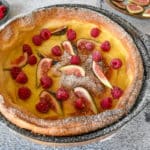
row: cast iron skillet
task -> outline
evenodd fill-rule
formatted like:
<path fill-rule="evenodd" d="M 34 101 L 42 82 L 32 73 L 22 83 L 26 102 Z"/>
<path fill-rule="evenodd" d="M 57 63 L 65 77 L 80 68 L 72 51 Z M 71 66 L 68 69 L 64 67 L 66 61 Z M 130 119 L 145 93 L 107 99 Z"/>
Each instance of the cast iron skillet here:
<path fill-rule="evenodd" d="M 87 5 L 73 4 L 64 4 L 62 5 L 54 5 L 42 8 L 35 10 L 36 11 L 43 9 L 54 7 L 67 7 L 71 8 L 80 9 L 81 8 L 86 9 L 100 13 L 108 17 L 117 23 L 125 29 L 133 39 L 140 53 L 143 60 L 144 68 L 144 75 L 142 88 L 138 97 L 136 103 L 129 113 L 125 116 L 116 122 L 104 128 L 89 133 L 76 136 L 57 137 L 53 136 L 45 136 L 32 133 L 28 130 L 22 129 L 12 124 L 8 121 L 1 115 L 0 116 L 0 121 L 13 130 L 20 134 L 36 141 L 40 141 L 45 143 L 49 143 L 62 144 L 81 142 L 83 142 L 95 139 L 100 137 L 104 137 L 107 135 L 112 133 L 124 125 L 139 113 L 140 113 L 150 100 L 150 95 L 148 90 L 150 90 L 150 42 L 150 37 L 145 35 L 135 28 L 129 23 L 127 21 L 116 15 L 111 12 L 95 7 Z"/>

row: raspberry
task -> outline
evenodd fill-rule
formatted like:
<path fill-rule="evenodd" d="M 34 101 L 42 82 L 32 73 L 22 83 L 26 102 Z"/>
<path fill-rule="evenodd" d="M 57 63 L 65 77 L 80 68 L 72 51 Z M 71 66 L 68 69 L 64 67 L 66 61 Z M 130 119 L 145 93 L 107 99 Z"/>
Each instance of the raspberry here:
<path fill-rule="evenodd" d="M 117 87 L 113 87 L 113 89 L 111 91 L 112 96 L 114 99 L 118 99 L 122 96 L 123 92 L 123 90 L 121 88 Z"/>
<path fill-rule="evenodd" d="M 95 38 L 99 36 L 100 32 L 101 31 L 97 28 L 93 28 L 91 31 L 91 36 Z"/>
<path fill-rule="evenodd" d="M 0 11 L 0 20 L 4 18 L 5 15 L 4 12 Z"/>
<path fill-rule="evenodd" d="M 56 96 L 58 100 L 67 100 L 69 98 L 69 94 L 68 93 L 65 89 L 61 88 L 60 87 L 57 91 Z"/>
<path fill-rule="evenodd" d="M 99 51 L 94 51 L 92 55 L 92 57 L 93 61 L 98 62 L 102 60 L 102 57 Z"/>
<path fill-rule="evenodd" d="M 40 46 L 41 45 L 43 40 L 42 39 L 40 35 L 35 35 L 34 37 L 33 35 L 32 41 L 36 46 Z"/>
<path fill-rule="evenodd" d="M 53 55 L 57 56 L 61 56 L 62 54 L 60 46 L 57 45 L 53 47 L 52 48 L 51 50 Z"/>
<path fill-rule="evenodd" d="M 47 76 L 43 76 L 45 77 L 41 77 L 40 82 L 43 88 L 46 89 L 50 88 L 51 87 L 53 82 L 51 78 Z"/>
<path fill-rule="evenodd" d="M 21 68 L 17 67 L 12 67 L 10 71 L 10 73 L 13 79 L 17 79 L 16 78 L 21 71 Z"/>
<path fill-rule="evenodd" d="M 16 78 L 16 82 L 23 84 L 25 84 L 28 80 L 28 79 L 25 73 L 24 72 L 20 72 Z"/>
<path fill-rule="evenodd" d="M 46 98 L 40 98 L 40 102 L 36 104 L 36 108 L 38 112 L 39 111 L 41 113 L 47 113 L 49 111 L 50 107 L 50 103 L 48 99 Z"/>
<path fill-rule="evenodd" d="M 100 103 L 102 108 L 105 109 L 110 109 L 112 106 L 112 98 L 111 97 L 107 97 L 107 98 L 102 99 L 101 103 Z"/>
<path fill-rule="evenodd" d="M 92 43 L 90 42 L 86 42 L 88 43 L 85 43 L 85 48 L 90 51 L 92 51 L 95 47 L 96 46 Z"/>
<path fill-rule="evenodd" d="M 109 51 L 111 48 L 110 42 L 109 41 L 105 41 L 100 45 L 102 46 L 100 46 L 103 51 Z"/>
<path fill-rule="evenodd" d="M 27 100 L 31 95 L 31 90 L 27 87 L 20 87 L 18 90 L 18 94 L 19 98 L 23 100 Z"/>
<path fill-rule="evenodd" d="M 71 56 L 70 63 L 72 64 L 79 65 L 81 62 L 81 60 L 79 56 L 73 55 L 75 56 Z"/>
<path fill-rule="evenodd" d="M 25 44 L 24 44 L 22 48 L 23 52 L 27 52 L 28 56 L 32 55 L 32 50 L 30 46 L 31 45 Z"/>
<path fill-rule="evenodd" d="M 67 34 L 67 39 L 71 41 L 75 40 L 76 38 L 76 32 L 72 29 L 68 29 Z"/>
<path fill-rule="evenodd" d="M 49 29 L 42 29 L 40 33 L 40 35 L 43 40 L 47 40 L 51 37 L 51 33 Z"/>
<path fill-rule="evenodd" d="M 1 12 L 5 13 L 7 9 L 8 8 L 4 5 L 0 5 L 0 12 Z"/>
<path fill-rule="evenodd" d="M 82 110 L 85 106 L 85 104 L 84 99 L 80 98 L 78 98 L 75 102 L 75 107 L 80 110 Z"/>
<path fill-rule="evenodd" d="M 122 66 L 122 62 L 119 58 L 115 58 L 111 61 L 110 66 L 114 69 L 118 69 Z"/>
<path fill-rule="evenodd" d="M 37 63 L 37 59 L 34 55 L 30 55 L 28 58 L 28 63 L 31 65 L 35 65 Z"/>

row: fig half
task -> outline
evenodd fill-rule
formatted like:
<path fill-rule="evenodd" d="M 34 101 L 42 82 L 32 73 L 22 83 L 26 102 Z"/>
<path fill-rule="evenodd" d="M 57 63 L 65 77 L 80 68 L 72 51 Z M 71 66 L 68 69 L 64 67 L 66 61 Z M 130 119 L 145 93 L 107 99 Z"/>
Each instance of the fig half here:
<path fill-rule="evenodd" d="M 75 65 L 66 65 L 68 66 L 61 67 L 60 70 L 62 72 L 66 75 L 74 75 L 80 77 L 84 77 L 85 75 L 85 71 L 82 67 Z"/>
<path fill-rule="evenodd" d="M 142 6 L 146 6 L 149 5 L 150 1 L 150 0 L 129 0 L 129 2 Z"/>
<path fill-rule="evenodd" d="M 78 87 L 74 88 L 74 91 L 75 95 L 79 97 L 80 98 L 84 98 L 84 100 L 86 100 L 89 104 L 91 110 L 96 114 L 98 113 L 98 111 L 94 101 L 92 97 L 86 89 L 82 87 Z"/>
<path fill-rule="evenodd" d="M 149 18 L 150 18 L 150 8 L 148 8 L 143 12 L 142 16 Z"/>
<path fill-rule="evenodd" d="M 131 3 L 129 3 L 128 5 L 127 3 L 126 9 L 127 7 L 127 11 L 131 14 L 138 14 L 144 11 L 144 8 L 139 5 Z"/>
<path fill-rule="evenodd" d="M 93 60 L 92 68 L 94 73 L 99 80 L 107 87 L 111 89 L 112 89 L 112 86 L 108 80 L 103 72 L 98 64 L 94 61 Z"/>
<path fill-rule="evenodd" d="M 36 74 L 37 72 L 36 78 L 37 76 L 37 83 L 36 84 L 38 88 L 40 85 L 40 81 L 41 77 L 46 76 L 47 76 L 48 72 L 50 69 L 52 65 L 52 59 L 48 58 L 45 58 L 41 59 L 37 66 L 37 70 Z"/>
<path fill-rule="evenodd" d="M 40 98 L 43 98 L 48 100 L 50 104 L 50 109 L 57 113 L 59 115 L 63 115 L 63 111 L 62 110 L 61 105 L 52 94 L 47 91 L 42 91 L 40 94 Z"/>

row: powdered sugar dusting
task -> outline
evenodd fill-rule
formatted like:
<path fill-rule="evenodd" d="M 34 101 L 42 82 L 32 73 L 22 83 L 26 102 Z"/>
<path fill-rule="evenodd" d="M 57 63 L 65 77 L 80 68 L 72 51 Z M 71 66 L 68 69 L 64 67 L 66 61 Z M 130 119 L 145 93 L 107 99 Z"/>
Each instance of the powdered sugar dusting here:
<path fill-rule="evenodd" d="M 18 115 L 15 114 L 19 114 L 19 116 L 19 117 L 25 119 L 23 120 L 28 120 L 30 122 L 34 124 L 36 124 L 43 127 L 54 127 L 58 128 L 59 127 L 63 130 L 65 130 L 65 126 L 67 130 L 69 130 L 76 127 L 74 127 L 74 123 L 76 124 L 80 122 L 82 125 L 88 129 L 90 128 L 89 124 L 96 124 L 98 127 L 100 122 L 103 123 L 103 124 L 112 122 L 112 120 L 116 117 L 121 116 L 124 112 L 124 110 L 119 110 L 121 109 L 115 110 L 109 110 L 105 112 L 103 112 L 97 115 L 86 116 L 76 117 L 70 117 L 65 119 L 53 120 L 40 119 L 32 116 L 28 116 L 22 112 L 17 109 L 13 108 L 9 108 L 8 110 L 12 116 L 16 115 L 16 118 Z M 78 126 L 79 125 L 75 126 L 78 127 Z M 68 127 L 69 124 L 69 129 Z M 73 127 L 72 125 L 73 123 Z M 86 126 L 87 125 L 89 126 Z"/>
<path fill-rule="evenodd" d="M 28 15 L 23 17 L 24 18 L 19 19 L 19 22 L 21 26 L 26 26 L 24 27 L 29 26 L 33 26 L 34 28 L 34 18 L 32 14 L 33 13 L 29 14 Z"/>
<path fill-rule="evenodd" d="M 84 87 L 96 95 L 101 93 L 102 91 L 102 86 L 100 84 L 96 84 L 91 78 L 87 76 L 85 77 L 77 77 L 73 75 L 62 75 L 61 80 L 61 84 L 64 88 L 65 87 L 69 89 L 72 89 L 79 86 L 83 86 Z"/>
<path fill-rule="evenodd" d="M 4 41 L 8 41 L 12 36 L 13 34 L 12 28 L 9 26 L 8 25 L 5 31 L 5 33 L 3 33 L 3 39 Z"/>

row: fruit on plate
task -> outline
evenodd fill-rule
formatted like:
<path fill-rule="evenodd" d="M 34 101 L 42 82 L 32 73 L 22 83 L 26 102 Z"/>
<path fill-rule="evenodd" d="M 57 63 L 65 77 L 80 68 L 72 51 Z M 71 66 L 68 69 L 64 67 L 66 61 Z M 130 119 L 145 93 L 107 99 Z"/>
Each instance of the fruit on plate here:
<path fill-rule="evenodd" d="M 76 87 L 75 89 L 74 87 L 74 92 L 77 97 L 82 98 L 89 103 L 90 108 L 96 115 L 98 113 L 97 106 L 96 108 L 95 102 L 89 93 L 85 88 L 81 87 Z"/>
<path fill-rule="evenodd" d="M 112 3 L 116 6 L 122 9 L 126 9 L 126 5 L 121 1 L 116 1 L 112 0 Z"/>
<path fill-rule="evenodd" d="M 128 12 L 132 14 L 138 14 L 144 11 L 144 8 L 141 6 L 136 4 L 130 3 L 129 4 L 128 3 L 126 7 L 128 11 Z"/>
<path fill-rule="evenodd" d="M 129 2 L 134 3 L 141 6 L 146 6 L 150 4 L 150 0 L 129 0 Z"/>
<path fill-rule="evenodd" d="M 63 41 L 62 44 L 63 49 L 69 54 L 72 55 L 76 55 L 76 51 L 77 51 L 73 45 L 72 45 L 70 41 L 66 40 L 67 41 Z"/>
<path fill-rule="evenodd" d="M 108 80 L 104 74 L 102 70 L 98 64 L 97 62 L 93 61 L 92 68 L 94 73 L 101 82 L 107 87 L 111 88 L 112 90 L 112 85 L 111 84 Z"/>
<path fill-rule="evenodd" d="M 146 8 L 142 15 L 145 17 L 150 18 L 150 8 Z"/>
<path fill-rule="evenodd" d="M 63 113 L 61 106 L 61 105 L 56 99 L 50 92 L 44 90 L 44 91 L 41 92 L 39 98 L 40 96 L 40 102 L 36 104 L 36 108 L 39 112 L 43 113 L 47 113 L 49 110 L 50 109 L 57 113 L 57 114 L 62 115 Z"/>
<path fill-rule="evenodd" d="M 8 9 L 1 1 L 0 6 L 0 20 L 2 20 L 5 16 L 7 12 L 7 8 Z"/>
<path fill-rule="evenodd" d="M 41 59 L 37 66 L 37 72 L 35 73 L 37 73 L 36 77 L 37 79 L 36 84 L 38 88 L 40 85 L 40 81 L 43 76 L 47 76 L 47 74 L 50 69 L 52 65 L 52 59 L 50 58 L 45 58 Z"/>
<path fill-rule="evenodd" d="M 66 65 L 68 66 L 61 67 L 60 70 L 62 72 L 66 75 L 74 75 L 80 77 L 84 77 L 85 75 L 85 71 L 82 67 L 75 65 Z"/>

